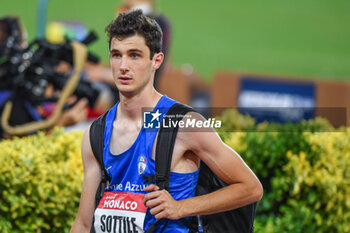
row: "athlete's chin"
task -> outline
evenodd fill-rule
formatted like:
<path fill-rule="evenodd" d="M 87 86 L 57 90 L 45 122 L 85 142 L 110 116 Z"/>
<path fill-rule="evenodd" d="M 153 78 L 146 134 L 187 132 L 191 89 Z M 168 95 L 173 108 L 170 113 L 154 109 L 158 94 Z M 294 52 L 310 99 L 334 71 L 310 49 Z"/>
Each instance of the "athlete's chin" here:
<path fill-rule="evenodd" d="M 122 86 L 117 86 L 119 93 L 124 96 L 133 96 L 136 91 L 135 88 L 134 88 L 130 86 L 120 85 Z"/>
<path fill-rule="evenodd" d="M 134 86 L 132 81 L 128 81 L 126 82 L 118 79 L 115 83 L 117 88 L 118 88 L 118 90 L 126 89 L 126 90 L 134 88 L 133 86 Z"/>
<path fill-rule="evenodd" d="M 117 88 L 120 93 L 124 93 L 133 92 L 134 88 L 133 88 L 129 86 L 125 86 L 121 85 L 122 86 L 117 86 Z"/>

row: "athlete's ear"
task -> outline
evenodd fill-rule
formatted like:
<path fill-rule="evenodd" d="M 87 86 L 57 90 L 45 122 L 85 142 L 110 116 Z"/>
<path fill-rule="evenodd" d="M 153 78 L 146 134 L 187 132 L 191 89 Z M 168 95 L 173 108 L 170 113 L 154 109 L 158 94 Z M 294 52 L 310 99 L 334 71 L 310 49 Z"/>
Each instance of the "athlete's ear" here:
<path fill-rule="evenodd" d="M 164 59 L 164 55 L 161 51 L 160 53 L 155 53 L 152 60 L 152 65 L 155 71 L 156 70 L 161 66 L 161 65 Z"/>

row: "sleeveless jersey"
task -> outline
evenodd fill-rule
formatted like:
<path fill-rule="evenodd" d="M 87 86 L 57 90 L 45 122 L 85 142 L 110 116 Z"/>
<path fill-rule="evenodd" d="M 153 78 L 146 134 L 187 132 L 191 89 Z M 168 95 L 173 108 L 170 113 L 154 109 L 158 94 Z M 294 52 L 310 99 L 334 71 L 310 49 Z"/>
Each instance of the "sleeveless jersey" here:
<path fill-rule="evenodd" d="M 136 140 L 127 150 L 120 154 L 116 155 L 110 152 L 110 143 L 113 126 L 113 121 L 115 119 L 118 103 L 107 113 L 105 124 L 103 161 L 106 170 L 111 179 L 111 181 L 95 212 L 95 220 L 94 225 L 96 233 L 109 232 L 121 233 L 142 232 L 148 229 L 151 225 L 157 221 L 149 211 L 143 204 L 143 197 L 146 192 L 144 191 L 145 185 L 142 177 L 148 175 L 155 174 L 155 162 L 152 158 L 152 148 L 158 131 L 157 127 L 149 129 L 150 125 L 145 123 L 138 135 Z M 170 172 L 169 194 L 176 200 L 180 200 L 195 196 L 195 191 L 199 172 L 198 170 L 192 173 L 180 173 Z M 148 123 L 157 124 L 161 123 L 164 115 L 176 101 L 171 99 L 164 94 L 151 112 L 144 112 L 144 120 L 149 119 Z M 171 232 L 186 233 L 190 230 L 179 220 L 173 220 L 163 219 L 156 229 L 156 232 Z"/>

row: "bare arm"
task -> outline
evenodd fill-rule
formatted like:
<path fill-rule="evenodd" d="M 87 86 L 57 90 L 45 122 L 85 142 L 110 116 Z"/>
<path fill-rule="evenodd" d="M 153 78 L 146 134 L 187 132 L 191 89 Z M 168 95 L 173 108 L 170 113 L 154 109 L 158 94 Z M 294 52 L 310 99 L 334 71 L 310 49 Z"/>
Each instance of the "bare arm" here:
<path fill-rule="evenodd" d="M 91 148 L 89 136 L 89 130 L 88 128 L 84 134 L 82 145 L 82 156 L 84 171 L 84 177 L 80 202 L 78 213 L 74 223 L 71 229 L 70 233 L 89 233 L 92 225 L 93 214 L 95 209 L 95 196 L 97 188 L 101 179 L 101 170 L 100 166 L 98 162 L 95 158 Z"/>
<path fill-rule="evenodd" d="M 209 194 L 181 201 L 182 202 L 180 207 L 181 211 L 180 215 L 185 216 L 191 216 L 199 214 L 210 214 L 238 208 L 261 199 L 263 190 L 261 184 L 257 178 L 236 152 L 223 143 L 217 134 L 208 132 L 206 133 L 193 133 L 194 143 L 193 151 L 199 156 L 202 161 L 206 163 L 211 170 L 220 178 L 228 184 L 228 186 L 217 191 Z"/>
<path fill-rule="evenodd" d="M 210 214 L 238 208 L 261 199 L 263 190 L 261 184 L 257 178 L 236 152 L 224 144 L 216 132 L 181 132 L 181 129 L 177 137 L 186 144 L 188 149 L 194 152 L 215 174 L 229 185 L 226 187 L 212 193 L 178 201 L 173 200 L 167 191 L 156 191 L 157 187 L 154 185 L 149 186 L 145 191 L 155 191 L 145 195 L 145 203 L 151 209 L 151 213 L 155 215 L 157 219 L 164 218 L 177 219 L 189 216 Z"/>

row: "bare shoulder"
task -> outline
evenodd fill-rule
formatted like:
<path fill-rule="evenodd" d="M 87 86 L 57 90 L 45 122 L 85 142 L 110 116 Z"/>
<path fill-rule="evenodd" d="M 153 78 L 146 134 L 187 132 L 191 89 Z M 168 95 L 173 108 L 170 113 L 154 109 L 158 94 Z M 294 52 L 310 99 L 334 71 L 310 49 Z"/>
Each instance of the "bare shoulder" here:
<path fill-rule="evenodd" d="M 90 127 L 92 126 L 89 126 L 84 133 L 82 144 L 82 149 L 81 147 L 82 155 L 82 159 L 85 173 L 88 169 L 90 169 L 94 171 L 94 172 L 99 173 L 98 171 L 101 169 L 99 164 L 92 150 L 90 139 Z"/>
<path fill-rule="evenodd" d="M 185 144 L 188 150 L 190 150 L 197 154 L 200 158 L 201 152 L 206 150 L 212 148 L 210 147 L 224 146 L 224 144 L 221 140 L 217 132 L 215 131 L 213 122 L 205 118 L 200 114 L 196 112 L 190 112 L 185 115 L 183 119 L 183 123 L 184 127 L 179 127 L 178 137 L 177 139 Z"/>
<path fill-rule="evenodd" d="M 213 127 L 206 128 L 200 127 L 202 124 L 198 124 L 195 128 L 179 128 L 178 139 L 188 151 L 189 150 L 202 161 L 209 166 L 212 171 L 227 183 L 233 183 L 242 182 L 243 177 L 251 177 L 252 173 L 238 153 L 224 143 Z M 184 116 L 197 121 L 207 121 L 204 117 L 199 114 L 194 112 L 190 112 Z"/>
<path fill-rule="evenodd" d="M 92 126 L 89 126 L 85 131 L 83 137 L 82 143 L 82 147 L 81 147 L 83 159 L 86 157 L 94 157 L 94 156 L 91 145 L 90 138 L 90 127 Z"/>

